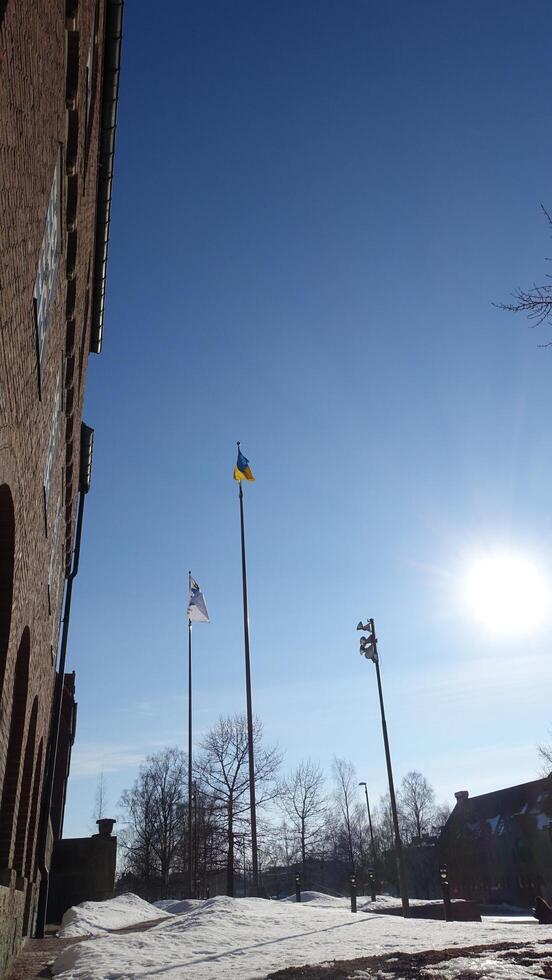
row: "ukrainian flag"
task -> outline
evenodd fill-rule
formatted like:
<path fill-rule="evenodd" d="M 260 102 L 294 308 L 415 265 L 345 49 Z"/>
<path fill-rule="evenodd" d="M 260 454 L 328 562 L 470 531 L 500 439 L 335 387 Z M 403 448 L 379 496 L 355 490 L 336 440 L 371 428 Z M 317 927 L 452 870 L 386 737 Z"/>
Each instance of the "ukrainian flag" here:
<path fill-rule="evenodd" d="M 239 448 L 238 449 L 237 461 L 236 463 L 233 476 L 235 480 L 239 482 L 244 479 L 248 481 L 254 481 L 255 478 L 250 468 L 248 459 L 244 456 Z"/>

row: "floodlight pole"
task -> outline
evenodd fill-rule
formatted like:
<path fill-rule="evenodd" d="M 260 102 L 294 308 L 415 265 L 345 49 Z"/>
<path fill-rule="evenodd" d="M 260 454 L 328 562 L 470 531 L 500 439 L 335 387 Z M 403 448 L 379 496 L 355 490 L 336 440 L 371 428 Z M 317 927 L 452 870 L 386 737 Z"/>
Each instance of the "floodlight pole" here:
<path fill-rule="evenodd" d="M 187 828 L 188 846 L 188 894 L 189 898 L 193 898 L 192 851 L 193 842 L 192 831 L 192 716 L 192 622 L 190 618 L 188 620 L 188 824 Z M 191 580 L 191 571 L 189 574 L 189 584 Z"/>
<path fill-rule="evenodd" d="M 383 737 L 389 786 L 390 800 L 394 831 L 400 891 L 404 918 L 410 916 L 407 881 L 398 818 L 390 752 L 379 664 L 379 658 L 377 650 L 377 639 L 375 630 L 374 619 L 369 619 L 366 630 L 370 635 L 370 644 L 372 648 L 372 654 L 366 657 L 375 663 L 381 715 Z"/>
<path fill-rule="evenodd" d="M 239 486 L 239 495 L 241 542 L 243 605 L 246 690 L 249 775 L 252 869 L 251 894 L 257 898 L 259 889 L 258 872 L 255 778 L 253 717 L 252 702 L 250 657 L 247 579 L 243 496 L 242 483 L 240 479 Z"/>

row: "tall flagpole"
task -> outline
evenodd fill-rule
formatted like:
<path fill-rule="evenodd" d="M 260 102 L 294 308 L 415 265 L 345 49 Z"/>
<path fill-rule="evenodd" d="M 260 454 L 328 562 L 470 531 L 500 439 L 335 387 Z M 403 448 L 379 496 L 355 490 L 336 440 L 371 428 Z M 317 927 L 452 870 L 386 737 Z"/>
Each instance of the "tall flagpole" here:
<path fill-rule="evenodd" d="M 188 799 L 188 894 L 191 899 L 193 895 L 192 850 L 192 623 L 190 618 L 188 618 L 188 668 L 189 666 L 188 688 Z M 191 572 L 189 572 L 189 595 L 191 591 Z"/>
<path fill-rule="evenodd" d="M 257 843 L 256 814 L 254 753 L 250 658 L 248 605 L 244 518 L 242 480 L 239 484 L 242 568 L 244 634 L 246 687 L 248 740 L 249 775 L 250 797 L 252 861 L 252 881 L 251 892 L 252 896 L 258 896 L 258 866 Z M 241 443 L 238 441 L 238 451 Z"/>

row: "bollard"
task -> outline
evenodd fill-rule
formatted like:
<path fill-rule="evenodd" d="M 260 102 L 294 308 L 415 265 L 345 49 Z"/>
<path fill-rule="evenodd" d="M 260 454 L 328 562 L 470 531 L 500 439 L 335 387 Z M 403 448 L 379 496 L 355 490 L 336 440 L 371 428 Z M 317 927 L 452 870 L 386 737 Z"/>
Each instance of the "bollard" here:
<path fill-rule="evenodd" d="M 370 886 L 371 896 L 371 902 L 376 902 L 376 881 L 375 870 L 371 867 L 368 871 L 368 877 Z"/>
<path fill-rule="evenodd" d="M 351 895 L 351 912 L 356 913 L 357 911 L 357 906 L 356 883 L 356 876 L 353 874 L 350 879 Z"/>
<path fill-rule="evenodd" d="M 444 905 L 445 921 L 451 921 L 451 910 L 450 889 L 450 885 L 448 879 L 448 872 L 446 863 L 439 866 L 439 873 L 441 884 Z"/>
<path fill-rule="evenodd" d="M 301 902 L 301 876 L 298 872 L 295 876 L 296 902 Z"/>

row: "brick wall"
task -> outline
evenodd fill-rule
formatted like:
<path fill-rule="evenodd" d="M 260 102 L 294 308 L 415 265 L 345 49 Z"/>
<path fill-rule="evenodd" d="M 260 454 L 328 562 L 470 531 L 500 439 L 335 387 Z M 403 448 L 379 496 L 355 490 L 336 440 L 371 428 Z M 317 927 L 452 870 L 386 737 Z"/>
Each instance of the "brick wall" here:
<path fill-rule="evenodd" d="M 0 790 L 10 802 L 0 823 L 0 975 L 26 928 L 31 930 L 36 889 L 36 816 L 47 746 L 64 578 L 70 564 L 78 483 L 80 426 L 89 346 L 91 282 L 93 277 L 105 0 L 9 0 L 0 6 L 0 314 L 0 715 Z M 28 637 L 27 685 L 14 675 L 22 638 Z"/>

